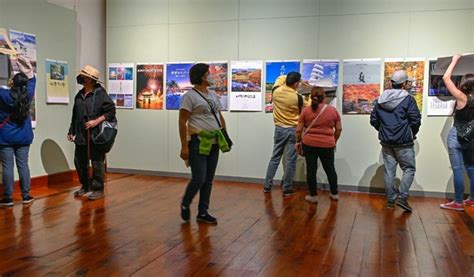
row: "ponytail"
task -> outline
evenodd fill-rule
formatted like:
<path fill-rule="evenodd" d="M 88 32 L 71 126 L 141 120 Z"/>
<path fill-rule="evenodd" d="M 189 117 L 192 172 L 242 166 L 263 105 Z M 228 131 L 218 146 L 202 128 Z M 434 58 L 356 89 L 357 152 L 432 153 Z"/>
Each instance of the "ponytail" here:
<path fill-rule="evenodd" d="M 13 107 L 11 115 L 11 120 L 18 124 L 23 124 L 27 118 L 29 114 L 30 110 L 30 102 L 28 98 L 28 94 L 27 87 L 28 77 L 23 73 L 17 73 L 13 78 L 13 85 L 10 91 L 11 96 L 13 100 Z"/>

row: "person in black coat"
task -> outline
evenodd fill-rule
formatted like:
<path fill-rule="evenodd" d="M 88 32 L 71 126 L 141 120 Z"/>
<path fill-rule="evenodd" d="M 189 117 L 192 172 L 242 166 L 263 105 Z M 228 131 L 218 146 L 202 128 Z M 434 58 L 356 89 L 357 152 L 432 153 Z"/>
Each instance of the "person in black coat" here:
<path fill-rule="evenodd" d="M 387 201 L 387 209 L 393 209 L 396 203 L 406 211 L 411 212 L 412 209 L 408 203 L 409 191 L 414 179 L 416 169 L 415 162 L 415 158 L 414 141 L 421 125 L 421 116 L 415 100 L 407 91 L 410 86 L 411 79 L 407 75 L 405 71 L 400 70 L 393 73 L 391 78 L 392 88 L 384 91 L 376 102 L 375 106 L 371 114 L 370 123 L 379 133 L 378 137 L 382 146 L 382 151 L 384 162 L 384 180 L 386 189 Z M 396 188 L 395 183 L 397 164 L 399 164 L 403 172 L 399 189 Z"/>
<path fill-rule="evenodd" d="M 100 147 L 92 142 L 91 135 L 103 121 L 114 121 L 116 110 L 114 103 L 105 90 L 99 83 L 99 71 L 92 66 L 86 65 L 80 72 L 76 78 L 78 84 L 83 85 L 83 87 L 75 96 L 72 118 L 68 134 L 67 139 L 75 143 L 75 154 L 74 161 L 81 185 L 80 189 L 74 192 L 75 197 L 83 196 L 90 192 L 87 199 L 92 200 L 100 199 L 104 197 L 105 151 Z M 92 178 L 88 175 L 89 160 L 92 160 Z"/>

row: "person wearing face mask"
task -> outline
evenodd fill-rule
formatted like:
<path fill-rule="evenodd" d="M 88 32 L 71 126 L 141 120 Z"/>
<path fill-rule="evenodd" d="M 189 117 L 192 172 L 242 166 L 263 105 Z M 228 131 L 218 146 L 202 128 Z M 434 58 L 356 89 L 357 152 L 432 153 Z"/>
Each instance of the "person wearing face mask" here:
<path fill-rule="evenodd" d="M 74 161 L 76 169 L 81 185 L 80 189 L 74 192 L 75 197 L 83 196 L 90 192 L 87 199 L 92 200 L 100 199 L 104 197 L 105 153 L 102 149 L 94 144 L 91 139 L 91 134 L 94 129 L 105 120 L 110 121 L 115 121 L 116 108 L 114 103 L 105 90 L 100 84 L 99 78 L 100 74 L 98 70 L 91 66 L 86 65 L 76 77 L 77 83 L 84 86 L 75 96 L 71 122 L 67 138 L 70 141 L 75 143 L 75 152 Z M 88 168 L 90 159 L 92 162 L 92 179 L 89 175 Z"/>
<path fill-rule="evenodd" d="M 414 179 L 416 169 L 415 162 L 415 156 L 414 141 L 421 125 L 421 116 L 415 100 L 407 90 L 410 89 L 412 79 L 409 78 L 404 70 L 398 70 L 393 73 L 391 77 L 392 89 L 385 90 L 377 100 L 370 117 L 370 123 L 378 132 L 378 137 L 382 146 L 382 154 L 384 162 L 384 179 L 387 198 L 386 209 L 394 209 L 395 205 L 402 207 L 406 212 L 411 212 L 412 209 L 408 202 L 409 190 Z M 399 164 L 403 172 L 399 190 L 396 188 L 395 183 L 397 164 Z"/>
<path fill-rule="evenodd" d="M 18 65 L 20 72 L 15 75 L 9 83 L 9 87 L 0 87 L 0 159 L 2 163 L 2 172 L 3 198 L 0 202 L 0 207 L 10 207 L 14 205 L 12 198 L 14 183 L 14 160 L 16 160 L 18 170 L 23 204 L 33 203 L 34 199 L 30 194 L 30 172 L 28 162 L 29 149 L 34 137 L 32 129 L 30 113 L 30 107 L 35 91 L 36 80 L 31 62 L 27 58 L 20 56 L 18 59 Z"/>
<path fill-rule="evenodd" d="M 306 161 L 307 177 L 307 183 L 310 194 L 305 196 L 305 200 L 312 203 L 318 203 L 317 190 L 317 163 L 319 158 L 321 162 L 328 179 L 330 187 L 330 199 L 338 201 L 338 195 L 337 174 L 335 168 L 335 148 L 342 131 L 341 119 L 339 114 L 335 108 L 324 103 L 325 97 L 325 92 L 323 88 L 319 87 L 314 87 L 311 91 L 311 105 L 302 110 L 296 131 L 296 137 L 297 143 L 295 147 L 300 154 L 304 155 Z"/>
<path fill-rule="evenodd" d="M 194 197 L 198 192 L 200 193 L 198 209 L 197 221 L 213 224 L 217 224 L 217 219 L 208 213 L 213 180 L 218 162 L 219 154 L 219 150 L 226 152 L 230 151 L 230 146 L 224 138 L 224 133 L 226 126 L 224 118 L 221 112 L 222 108 L 218 95 L 214 92 L 208 89 L 214 82 L 209 72 L 209 64 L 199 63 L 192 66 L 189 73 L 191 85 L 194 85 L 193 89 L 186 92 L 181 99 L 179 115 L 179 130 L 181 145 L 181 151 L 180 156 L 191 169 L 192 178 L 188 184 L 181 202 L 181 218 L 187 222 L 190 220 L 190 205 Z"/>

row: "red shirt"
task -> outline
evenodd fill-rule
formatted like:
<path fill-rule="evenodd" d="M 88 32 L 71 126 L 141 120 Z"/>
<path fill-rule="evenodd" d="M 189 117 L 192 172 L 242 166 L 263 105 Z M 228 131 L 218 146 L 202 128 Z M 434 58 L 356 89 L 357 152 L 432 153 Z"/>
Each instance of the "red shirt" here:
<path fill-rule="evenodd" d="M 313 126 L 307 132 L 302 139 L 303 144 L 313 147 L 328 148 L 334 148 L 336 145 L 335 137 L 334 135 L 336 123 L 340 122 L 341 120 L 340 116 L 336 109 L 332 106 L 327 106 L 323 114 L 321 114 Z M 299 123 L 306 128 L 302 129 L 305 130 L 311 123 L 314 119 L 321 111 L 324 105 L 320 104 L 314 113 L 311 106 L 304 108 L 299 118 Z"/>

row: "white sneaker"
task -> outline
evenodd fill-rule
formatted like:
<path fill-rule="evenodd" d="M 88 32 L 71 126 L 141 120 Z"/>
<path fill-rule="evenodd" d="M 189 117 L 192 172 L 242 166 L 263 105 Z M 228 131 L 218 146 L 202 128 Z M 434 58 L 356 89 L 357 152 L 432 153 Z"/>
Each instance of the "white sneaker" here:
<path fill-rule="evenodd" d="M 305 198 L 305 200 L 311 203 L 317 203 L 318 201 L 318 196 L 314 196 L 306 195 Z"/>
<path fill-rule="evenodd" d="M 338 194 L 330 194 L 330 196 L 329 196 L 331 200 L 338 201 L 339 199 L 339 198 Z"/>

